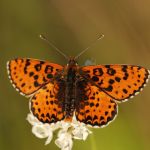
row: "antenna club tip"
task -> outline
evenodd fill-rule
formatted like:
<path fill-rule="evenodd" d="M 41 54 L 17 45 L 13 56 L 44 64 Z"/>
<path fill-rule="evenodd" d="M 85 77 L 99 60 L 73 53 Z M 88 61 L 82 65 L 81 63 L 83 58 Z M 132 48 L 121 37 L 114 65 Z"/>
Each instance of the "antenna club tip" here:
<path fill-rule="evenodd" d="M 104 38 L 104 34 L 100 34 L 102 35 L 99 35 L 98 40 L 100 40 L 100 39 Z"/>
<path fill-rule="evenodd" d="M 104 34 L 101 34 L 102 37 L 104 37 Z"/>
<path fill-rule="evenodd" d="M 42 34 L 40 34 L 39 37 L 40 38 L 44 40 L 47 38 Z"/>

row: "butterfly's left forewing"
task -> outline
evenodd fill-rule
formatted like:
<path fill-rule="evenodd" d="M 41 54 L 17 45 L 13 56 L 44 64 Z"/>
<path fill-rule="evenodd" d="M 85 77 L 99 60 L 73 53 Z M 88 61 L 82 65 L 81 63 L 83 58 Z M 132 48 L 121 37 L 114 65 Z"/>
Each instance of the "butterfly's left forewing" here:
<path fill-rule="evenodd" d="M 22 59 L 18 58 L 13 60 L 12 60 L 7 63 L 7 68 L 9 76 L 10 79 L 14 87 L 23 95 L 29 96 L 35 92 L 49 82 L 57 73 L 62 71 L 63 67 L 60 65 L 43 61 L 38 60 L 34 59 L 28 59 L 24 58 Z"/>
<path fill-rule="evenodd" d="M 148 81 L 148 79 L 150 76 L 150 74 L 148 70 L 144 68 L 139 66 L 125 65 L 99 65 L 95 66 L 88 66 L 82 67 L 80 71 L 83 77 L 87 79 L 93 83 L 94 85 L 98 87 L 104 92 L 114 99 L 118 100 L 119 101 L 124 101 L 129 98 L 134 96 L 134 95 L 138 94 L 139 91 L 141 91 Z"/>

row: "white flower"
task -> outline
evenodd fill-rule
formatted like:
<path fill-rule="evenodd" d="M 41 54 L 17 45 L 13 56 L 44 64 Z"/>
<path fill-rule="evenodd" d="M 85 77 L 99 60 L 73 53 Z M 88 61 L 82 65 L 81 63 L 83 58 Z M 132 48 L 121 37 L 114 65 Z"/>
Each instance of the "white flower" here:
<path fill-rule="evenodd" d="M 45 138 L 49 136 L 49 134 L 52 134 L 52 130 L 51 130 L 49 125 L 45 124 L 47 125 L 37 125 L 33 126 L 32 131 L 33 135 L 34 133 L 36 137 L 37 136 L 39 138 Z"/>
<path fill-rule="evenodd" d="M 53 137 L 53 132 L 51 128 L 48 124 L 40 125 L 36 124 L 38 125 L 33 126 L 32 131 L 32 132 L 36 137 L 41 138 L 47 138 L 46 143 L 45 141 L 45 145 L 49 144 L 51 141 Z"/>
<path fill-rule="evenodd" d="M 87 139 L 88 135 L 92 133 L 84 124 L 79 124 L 81 125 L 77 125 L 72 132 L 73 136 L 74 139 L 85 140 Z"/>
<path fill-rule="evenodd" d="M 73 140 L 71 139 L 86 140 L 88 136 L 88 135 L 92 133 L 87 127 L 85 124 L 81 123 L 76 120 L 75 116 L 73 117 L 72 122 L 68 122 L 62 121 L 55 123 L 47 124 L 49 123 L 43 123 L 39 121 L 36 117 L 35 118 L 31 112 L 27 117 L 28 122 L 32 125 L 32 132 L 36 137 L 41 138 L 47 138 L 45 145 L 49 144 L 51 141 L 53 137 L 53 132 L 58 129 L 60 129 L 58 133 L 58 137 L 55 141 L 55 144 L 62 150 L 71 150 L 73 145 Z"/>
<path fill-rule="evenodd" d="M 69 122 L 61 121 L 61 128 L 65 131 L 67 131 L 70 126 L 71 128 L 71 123 Z"/>
<path fill-rule="evenodd" d="M 41 123 L 37 118 L 33 116 L 34 115 L 30 113 L 29 115 L 28 113 L 27 119 L 30 124 L 33 125 L 32 130 L 32 132 L 36 137 L 41 138 L 47 138 L 46 143 L 45 141 L 45 145 L 49 144 L 51 141 L 53 137 L 53 131 L 59 128 L 59 124 L 57 123 L 56 125 L 52 124 L 50 125 L 46 123 L 46 124 Z"/>
<path fill-rule="evenodd" d="M 65 130 L 61 129 L 63 130 L 60 130 L 58 134 L 58 138 L 55 140 L 55 144 L 60 148 L 62 149 L 60 150 L 71 150 L 73 145 L 72 137 L 70 133 L 65 132 Z"/>

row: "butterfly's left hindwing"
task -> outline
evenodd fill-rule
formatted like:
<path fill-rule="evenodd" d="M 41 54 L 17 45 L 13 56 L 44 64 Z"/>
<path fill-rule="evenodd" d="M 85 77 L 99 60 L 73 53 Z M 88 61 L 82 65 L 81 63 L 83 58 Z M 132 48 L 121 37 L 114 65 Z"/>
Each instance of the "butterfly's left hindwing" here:
<path fill-rule="evenodd" d="M 57 73 L 62 71 L 63 67 L 60 65 L 43 61 L 32 59 L 18 59 L 20 58 L 9 61 L 7 64 L 7 66 L 9 77 L 14 87 L 22 94 L 27 96 L 32 94 L 35 92 L 50 81 Z"/>
<path fill-rule="evenodd" d="M 31 112 L 32 112 L 34 116 L 36 116 L 38 120 L 44 123 L 55 123 L 55 122 L 63 120 L 65 117 L 65 111 L 63 111 L 63 107 L 64 97 L 63 92 L 64 94 L 63 88 L 62 90 L 60 86 L 55 80 L 54 83 L 49 83 L 37 91 L 31 99 L 30 102 L 30 106 Z M 60 93 L 61 95 L 58 94 Z"/>
<path fill-rule="evenodd" d="M 104 92 L 110 96 L 114 99 L 119 100 L 117 101 L 122 101 L 134 96 L 134 95 L 138 94 L 138 92 L 142 90 L 142 89 L 146 84 L 148 82 L 148 78 L 150 77 L 149 71 L 144 68 L 139 66 L 125 65 L 99 65 L 95 66 L 88 66 L 82 67 L 80 73 L 81 71 L 82 76 L 89 80 L 98 87 Z"/>

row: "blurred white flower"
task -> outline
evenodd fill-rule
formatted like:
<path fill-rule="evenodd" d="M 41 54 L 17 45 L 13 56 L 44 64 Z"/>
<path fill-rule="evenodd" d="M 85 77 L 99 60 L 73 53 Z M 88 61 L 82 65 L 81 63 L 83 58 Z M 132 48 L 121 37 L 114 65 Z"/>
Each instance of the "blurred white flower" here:
<path fill-rule="evenodd" d="M 89 58 L 91 59 L 87 59 L 84 64 L 86 66 L 92 65 L 96 65 L 96 60 L 93 58 Z"/>
<path fill-rule="evenodd" d="M 58 129 L 59 129 L 58 136 L 59 137 L 55 140 L 55 144 L 62 150 L 71 150 L 73 145 L 73 140 L 71 139 L 86 140 L 88 136 L 88 135 L 92 133 L 87 127 L 85 124 L 81 123 L 76 120 L 75 116 L 73 117 L 72 122 L 68 122 L 62 121 L 55 123 L 50 124 L 46 123 L 43 123 L 39 121 L 36 117 L 35 118 L 31 112 L 27 117 L 28 122 L 32 125 L 32 132 L 36 137 L 41 138 L 47 138 L 45 145 L 49 144 L 51 141 L 53 137 L 53 132 Z"/>

